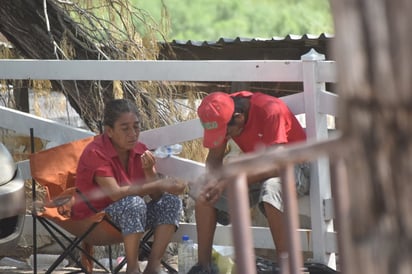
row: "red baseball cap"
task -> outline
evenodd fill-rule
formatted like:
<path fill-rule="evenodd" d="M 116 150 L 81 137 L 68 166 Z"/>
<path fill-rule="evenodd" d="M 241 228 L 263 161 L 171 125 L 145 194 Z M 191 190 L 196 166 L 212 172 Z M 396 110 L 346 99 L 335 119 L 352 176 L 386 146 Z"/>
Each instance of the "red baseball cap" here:
<path fill-rule="evenodd" d="M 211 148 L 217 147 L 221 145 L 224 141 L 226 137 L 227 127 L 228 122 L 230 121 L 233 115 L 235 109 L 233 100 L 227 93 L 221 92 L 213 92 L 206 96 L 202 101 L 200 105 L 197 110 L 198 115 L 204 129 L 203 142 L 204 147 Z"/>

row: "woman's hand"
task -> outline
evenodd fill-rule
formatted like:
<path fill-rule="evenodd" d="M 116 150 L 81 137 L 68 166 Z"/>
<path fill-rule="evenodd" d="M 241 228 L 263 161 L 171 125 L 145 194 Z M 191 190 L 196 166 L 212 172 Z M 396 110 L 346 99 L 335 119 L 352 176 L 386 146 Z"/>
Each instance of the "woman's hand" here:
<path fill-rule="evenodd" d="M 148 150 L 146 150 L 141 156 L 141 160 L 142 168 L 145 170 L 153 170 L 155 163 L 156 165 L 156 160 L 152 153 Z"/>
<path fill-rule="evenodd" d="M 167 192 L 171 194 L 178 195 L 183 194 L 186 188 L 187 184 L 187 183 L 182 180 L 179 180 L 175 178 L 165 178 L 161 180 L 160 181 L 160 187 L 163 192 Z"/>

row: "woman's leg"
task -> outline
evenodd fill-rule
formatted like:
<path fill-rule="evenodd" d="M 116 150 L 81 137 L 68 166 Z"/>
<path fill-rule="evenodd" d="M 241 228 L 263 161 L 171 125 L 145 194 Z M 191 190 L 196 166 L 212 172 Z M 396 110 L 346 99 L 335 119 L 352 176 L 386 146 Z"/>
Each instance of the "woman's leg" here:
<path fill-rule="evenodd" d="M 148 259 L 148 263 L 144 272 L 145 274 L 158 273 L 163 255 L 174 234 L 176 230 L 176 226 L 169 224 L 163 224 L 156 227 L 154 234 L 154 239 L 150 254 Z"/>
<path fill-rule="evenodd" d="M 127 266 L 126 273 L 130 274 L 134 274 L 141 273 L 140 270 L 138 263 L 139 245 L 141 238 L 143 235 L 143 233 L 132 233 L 134 234 L 130 234 L 123 236 L 124 245 L 125 251 L 125 255 L 127 262 Z"/>
<path fill-rule="evenodd" d="M 154 228 L 154 239 L 146 268 L 144 272 L 146 274 L 156 273 L 159 271 L 162 257 L 176 230 L 179 225 L 180 216 L 182 209 L 182 203 L 179 197 L 171 194 L 164 194 L 159 200 L 151 202 L 147 204 L 147 224 L 148 228 Z"/>
<path fill-rule="evenodd" d="M 145 230 L 146 222 L 147 207 L 145 202 L 141 197 L 135 196 L 129 196 L 115 202 L 106 208 L 105 211 L 111 218 L 114 223 L 119 227 L 123 235 L 123 239 L 125 251 L 125 255 L 127 262 L 127 273 L 130 274 L 140 273 L 138 262 L 138 257 L 141 237 L 142 237 Z"/>

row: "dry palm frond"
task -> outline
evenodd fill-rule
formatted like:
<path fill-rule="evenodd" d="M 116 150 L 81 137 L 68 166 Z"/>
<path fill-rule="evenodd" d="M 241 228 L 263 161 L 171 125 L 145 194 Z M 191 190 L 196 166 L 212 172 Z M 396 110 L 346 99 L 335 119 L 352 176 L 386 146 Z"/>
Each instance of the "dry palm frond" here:
<path fill-rule="evenodd" d="M 78 0 L 72 2 L 59 4 L 77 24 L 77 31 L 82 32 L 82 36 L 87 38 L 88 43 L 82 44 L 88 51 L 98 53 L 99 59 L 146 60 L 156 60 L 159 53 L 159 42 L 167 40 L 167 35 L 170 25 L 167 9 L 163 5 L 161 22 L 156 22 L 148 12 L 133 5 L 130 1 L 120 0 Z M 128 98 L 134 100 L 142 113 L 142 130 L 150 129 L 174 123 L 196 117 L 196 100 L 200 99 L 201 94 L 194 88 L 190 90 L 182 90 L 180 86 L 170 82 L 154 81 L 114 81 L 111 88 L 112 92 L 111 98 Z M 96 104 L 84 104 L 80 95 L 76 101 L 82 112 L 97 116 L 93 119 L 97 121 L 101 120 L 102 105 L 106 101 L 104 87 L 97 82 L 92 101 Z M 59 46 L 67 57 L 75 56 L 74 47 L 71 43 L 80 43 L 71 32 L 65 32 L 65 38 L 60 42 Z M 201 145 L 197 140 L 186 144 L 185 157 L 198 160 L 203 159 L 205 154 Z"/>

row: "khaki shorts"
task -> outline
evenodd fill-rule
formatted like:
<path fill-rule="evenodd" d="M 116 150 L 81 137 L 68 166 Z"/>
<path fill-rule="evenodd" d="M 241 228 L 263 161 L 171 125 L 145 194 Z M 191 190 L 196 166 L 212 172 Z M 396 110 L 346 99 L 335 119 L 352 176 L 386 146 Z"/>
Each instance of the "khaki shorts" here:
<path fill-rule="evenodd" d="M 283 202 L 281 181 L 279 177 L 273 177 L 259 183 L 249 185 L 249 204 L 251 208 L 258 204 L 260 211 L 265 215 L 263 203 L 264 202 L 268 203 L 279 210 L 283 212 Z M 306 163 L 302 164 L 295 165 L 295 174 L 297 195 L 300 196 L 309 194 L 310 182 L 310 165 Z M 216 202 L 215 207 L 217 210 L 217 221 L 219 224 L 226 225 L 230 223 L 229 219 L 227 193 L 225 191 L 219 200 Z"/>

